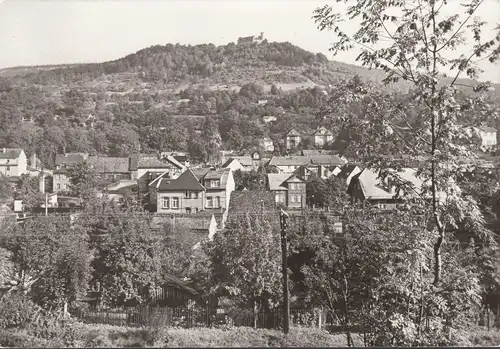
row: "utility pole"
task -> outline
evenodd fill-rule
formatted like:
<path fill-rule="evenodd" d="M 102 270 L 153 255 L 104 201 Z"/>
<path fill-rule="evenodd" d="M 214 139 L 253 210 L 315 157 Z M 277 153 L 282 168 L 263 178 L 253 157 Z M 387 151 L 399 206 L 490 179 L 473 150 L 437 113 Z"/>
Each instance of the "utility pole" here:
<path fill-rule="evenodd" d="M 289 331 L 289 318 L 290 314 L 289 307 L 289 301 L 288 278 L 287 253 L 287 226 L 288 228 L 287 220 L 289 215 L 282 208 L 280 211 L 281 241 L 282 253 L 282 262 L 283 284 L 284 299 L 283 306 L 283 315 L 284 321 L 283 330 L 286 335 Z"/>

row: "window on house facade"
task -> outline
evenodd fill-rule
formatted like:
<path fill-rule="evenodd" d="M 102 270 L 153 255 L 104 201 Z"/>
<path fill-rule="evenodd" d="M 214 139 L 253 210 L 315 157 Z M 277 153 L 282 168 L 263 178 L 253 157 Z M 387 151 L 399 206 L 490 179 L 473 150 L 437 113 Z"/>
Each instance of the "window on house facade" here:
<path fill-rule="evenodd" d="M 185 198 L 190 198 L 190 192 L 191 191 L 187 190 L 185 192 Z"/>
<path fill-rule="evenodd" d="M 296 202 L 296 196 L 295 195 L 291 195 L 290 200 L 293 204 L 294 203 Z"/>
<path fill-rule="evenodd" d="M 64 187 L 64 189 L 67 189 L 67 184 L 65 182 Z"/>
<path fill-rule="evenodd" d="M 10 171 L 10 166 L 7 166 L 6 170 L 9 171 Z"/>
<path fill-rule="evenodd" d="M 287 200 L 285 200 L 285 195 L 283 192 L 281 195 L 280 193 L 280 198 L 282 203 L 283 203 Z"/>
<path fill-rule="evenodd" d="M 198 199 L 198 192 L 191 192 L 191 199 Z"/>
<path fill-rule="evenodd" d="M 58 182 L 57 187 L 58 191 L 61 187 L 61 186 Z"/>
<path fill-rule="evenodd" d="M 278 203 L 280 202 L 280 196 L 282 196 L 278 193 L 276 194 L 275 195 L 275 202 Z"/>
<path fill-rule="evenodd" d="M 206 200 L 206 207 L 210 208 L 213 207 L 213 198 L 211 197 L 207 197 Z"/>
<path fill-rule="evenodd" d="M 301 203 L 302 202 L 301 197 L 302 199 L 301 195 L 297 195 L 297 197 L 296 198 L 298 203 Z"/>
<path fill-rule="evenodd" d="M 220 206 L 220 197 L 215 197 L 214 200 L 214 206 L 215 208 L 219 208 Z"/>
<path fill-rule="evenodd" d="M 218 180 L 211 180 L 210 183 L 210 187 L 219 187 L 220 185 L 220 181 Z"/>
<path fill-rule="evenodd" d="M 172 202 L 171 204 L 172 208 L 176 209 L 179 208 L 179 199 L 178 197 L 174 197 L 172 198 Z"/>
<path fill-rule="evenodd" d="M 292 190 L 296 189 L 295 188 L 295 183 L 289 183 L 289 188 Z"/>
<path fill-rule="evenodd" d="M 169 198 L 163 198 L 162 201 L 162 208 L 167 209 L 169 208 L 170 201 Z"/>

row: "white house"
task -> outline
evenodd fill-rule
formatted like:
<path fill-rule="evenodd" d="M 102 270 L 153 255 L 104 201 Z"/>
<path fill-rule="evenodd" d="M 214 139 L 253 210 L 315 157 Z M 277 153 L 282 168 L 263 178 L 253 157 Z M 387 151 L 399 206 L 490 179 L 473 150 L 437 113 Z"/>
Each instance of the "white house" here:
<path fill-rule="evenodd" d="M 291 149 L 296 148 L 299 144 L 301 142 L 302 138 L 300 133 L 294 129 L 291 129 L 286 133 L 284 137 L 286 149 Z"/>
<path fill-rule="evenodd" d="M 465 127 L 466 134 L 471 138 L 474 133 L 480 138 L 480 148 L 484 151 L 489 151 L 497 146 L 497 131 L 495 128 L 487 126 L 480 126 L 478 127 Z"/>
<path fill-rule="evenodd" d="M 234 156 L 230 158 L 224 163 L 223 163 L 221 167 L 226 169 L 230 169 L 233 171 L 241 170 L 242 172 L 250 171 L 253 169 L 257 169 L 260 159 L 253 159 L 252 156 Z"/>
<path fill-rule="evenodd" d="M 329 130 L 324 127 L 319 127 L 313 134 L 314 140 L 314 144 L 319 147 L 321 147 L 333 141 L 333 134 Z"/>
<path fill-rule="evenodd" d="M 485 150 L 487 150 L 493 148 L 497 146 L 497 131 L 495 128 L 487 126 L 482 126 L 476 129 L 481 139 L 481 148 Z"/>
<path fill-rule="evenodd" d="M 267 137 L 263 137 L 259 142 L 259 146 L 265 151 L 268 152 L 274 152 L 275 149 L 274 144 L 271 138 Z"/>
<path fill-rule="evenodd" d="M 24 174 L 28 173 L 27 166 L 27 158 L 25 153 L 23 149 L 15 148 L 0 148 L 0 173 L 8 177 L 18 177 Z"/>

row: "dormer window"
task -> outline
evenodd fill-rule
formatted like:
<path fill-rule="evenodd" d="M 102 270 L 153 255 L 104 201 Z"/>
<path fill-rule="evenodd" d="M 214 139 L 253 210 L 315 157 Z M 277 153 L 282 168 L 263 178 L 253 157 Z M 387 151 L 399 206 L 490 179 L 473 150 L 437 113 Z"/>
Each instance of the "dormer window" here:
<path fill-rule="evenodd" d="M 220 180 L 210 180 L 210 187 L 214 188 L 219 187 L 220 187 Z"/>

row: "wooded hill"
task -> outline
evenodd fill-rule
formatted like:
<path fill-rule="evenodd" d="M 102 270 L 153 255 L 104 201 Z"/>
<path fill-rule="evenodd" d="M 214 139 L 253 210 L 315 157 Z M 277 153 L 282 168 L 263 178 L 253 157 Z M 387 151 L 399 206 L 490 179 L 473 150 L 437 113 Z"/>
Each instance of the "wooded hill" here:
<path fill-rule="evenodd" d="M 320 115 L 332 103 L 331 99 L 340 82 L 355 77 L 361 83 L 371 80 L 376 85 L 381 83 L 384 72 L 331 61 L 324 54 L 313 54 L 289 43 L 264 42 L 260 44 L 215 46 L 210 44 L 193 46 L 178 45 L 152 46 L 117 60 L 105 63 L 12 68 L 0 71 L 0 146 L 23 148 L 29 157 L 35 151 L 45 166 L 52 166 L 56 152 L 85 152 L 113 156 L 126 156 L 136 152 L 185 151 L 194 159 L 204 159 L 215 136 L 220 136 L 220 148 L 228 150 L 247 149 L 258 146 L 259 140 L 266 136 L 277 142 L 288 129 L 294 128 L 307 135 L 321 125 L 337 133 L 334 124 L 325 124 Z M 402 92 L 402 100 L 408 87 L 403 81 L 380 89 L 389 93 Z M 500 101 L 498 89 L 490 95 L 491 101 Z M 264 122 L 264 116 L 276 116 L 277 120 L 271 123 Z M 471 82 L 464 79 L 461 83 L 466 85 Z"/>
<path fill-rule="evenodd" d="M 150 84 L 178 88 L 190 84 L 204 84 L 209 86 L 224 85 L 239 87 L 250 82 L 261 84 L 284 84 L 284 90 L 300 87 L 312 87 L 316 85 L 327 85 L 337 83 L 344 79 L 357 75 L 364 80 L 370 80 L 380 85 L 385 73 L 381 70 L 366 68 L 354 65 L 331 61 L 322 53 L 313 54 L 288 42 L 268 42 L 264 40 L 261 44 L 239 45 L 231 43 L 221 46 L 206 44 L 193 46 L 176 44 L 157 45 L 146 48 L 117 60 L 101 63 L 7 68 L 0 71 L 0 76 L 15 78 L 19 82 L 23 81 L 43 85 L 55 85 L 88 84 L 99 81 L 106 77 L 111 78 L 115 83 L 120 81 L 132 85 Z M 406 91 L 409 87 L 408 83 L 401 81 L 385 88 L 390 91 Z M 471 85 L 471 80 L 462 78 L 458 85 Z M 449 82 L 450 78 L 444 78 L 443 83 Z"/>

